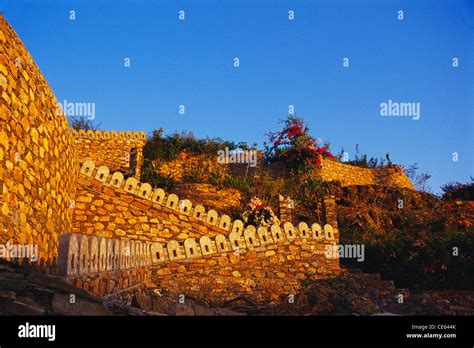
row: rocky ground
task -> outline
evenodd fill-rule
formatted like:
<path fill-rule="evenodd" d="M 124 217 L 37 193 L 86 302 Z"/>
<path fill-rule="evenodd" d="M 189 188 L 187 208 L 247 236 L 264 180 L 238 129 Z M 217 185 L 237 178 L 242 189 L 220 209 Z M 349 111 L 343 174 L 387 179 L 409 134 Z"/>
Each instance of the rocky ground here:
<path fill-rule="evenodd" d="M 242 315 L 224 308 L 210 308 L 188 298 L 184 304 L 158 295 L 156 291 L 150 289 L 155 288 L 152 283 L 147 287 L 137 288 L 130 292 L 124 292 L 113 297 L 105 298 L 97 297 L 68 283 L 63 279 L 59 277 L 48 276 L 5 261 L 0 260 L 0 315 L 132 315 L 215 315 L 219 316 L 230 315 Z"/>
<path fill-rule="evenodd" d="M 290 315 L 474 315 L 474 291 L 436 291 L 412 293 L 407 289 L 400 289 L 395 287 L 393 281 L 382 280 L 379 274 L 367 274 L 357 269 L 347 269 L 339 278 L 309 281 L 295 297 L 293 305 L 287 301 L 283 301 L 272 309 L 275 314 Z"/>
<path fill-rule="evenodd" d="M 240 297 L 226 303 L 219 309 L 211 308 L 207 305 L 191 299 L 186 299 L 186 305 L 177 305 L 173 302 L 170 308 L 170 302 L 158 287 L 154 284 L 133 295 L 127 295 L 131 304 L 146 311 L 156 311 L 172 315 L 215 315 L 216 311 L 220 315 L 337 315 L 444 315 L 474 315 L 474 291 L 436 291 L 417 293 L 412 293 L 407 289 L 397 289 L 392 281 L 381 280 L 380 274 L 367 274 L 357 269 L 346 269 L 339 277 L 331 279 L 310 280 L 303 283 L 301 291 L 293 297 L 281 296 L 279 301 L 275 303 L 265 304 L 258 303 L 247 297 Z"/>
<path fill-rule="evenodd" d="M 0 314 L 5 315 L 110 315 L 112 312 L 106 307 L 101 299 L 71 285 L 57 277 L 47 276 L 37 272 L 29 270 L 17 265 L 0 260 Z"/>
<path fill-rule="evenodd" d="M 115 314 L 147 315 L 170 316 L 236 316 L 245 315 L 245 313 L 241 313 L 224 308 L 211 307 L 205 304 L 199 302 L 191 298 L 186 298 L 184 303 L 180 303 L 175 299 L 171 299 L 165 296 L 150 292 L 150 288 L 143 287 L 133 292 L 124 293 L 113 297 L 106 300 L 107 305 L 114 309 Z"/>

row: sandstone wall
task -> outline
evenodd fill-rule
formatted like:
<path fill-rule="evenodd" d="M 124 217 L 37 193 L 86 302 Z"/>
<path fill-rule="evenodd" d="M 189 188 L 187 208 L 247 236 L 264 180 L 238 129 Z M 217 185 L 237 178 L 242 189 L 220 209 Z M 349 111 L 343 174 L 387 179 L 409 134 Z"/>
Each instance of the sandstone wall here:
<path fill-rule="evenodd" d="M 199 237 L 203 235 L 213 236 L 217 233 L 227 233 L 230 226 L 230 218 L 226 229 L 218 228 L 219 216 L 214 210 L 210 213 L 214 218 L 213 223 L 208 223 L 205 209 L 199 205 L 196 215 L 200 210 L 202 214 L 199 219 L 191 215 L 191 208 L 186 212 L 180 211 L 179 198 L 173 194 L 167 196 L 163 190 L 159 191 L 160 196 L 153 200 L 149 197 L 136 194 L 138 182 L 133 178 L 126 180 L 122 177 L 121 181 L 114 186 L 111 174 L 107 175 L 104 181 L 95 178 L 100 171 L 94 169 L 92 177 L 82 173 L 77 181 L 78 185 L 73 220 L 73 232 L 102 237 L 127 239 L 145 241 L 155 241 L 164 242 L 172 238 L 182 241 L 189 237 Z M 126 187 L 126 182 L 134 184 L 133 188 Z M 169 208 L 173 202 L 176 209 Z M 149 186 L 149 193 L 154 193 Z"/>
<path fill-rule="evenodd" d="M 174 238 L 178 240 L 184 240 L 189 237 L 214 236 L 218 233 L 226 235 L 232 232 L 245 230 L 241 220 L 233 220 L 226 214 L 220 214 L 212 209 L 207 210 L 200 204 L 194 204 L 188 199 L 181 199 L 174 193 L 169 194 L 160 188 L 154 189 L 147 183 L 142 183 L 132 177 L 125 179 L 123 174 L 119 172 L 111 173 L 107 167 L 101 166 L 97 168 L 92 160 L 88 160 L 83 163 L 80 172 L 74 210 L 73 232 L 112 238 L 110 237 L 148 241 L 164 241 Z"/>
<path fill-rule="evenodd" d="M 219 304 L 243 295 L 266 302 L 278 299 L 283 294 L 295 294 L 304 279 L 333 277 L 340 272 L 338 257 L 327 256 L 325 247 L 337 243 L 337 233 L 330 225 L 309 227 L 303 223 L 296 229 L 288 222 L 281 228 L 273 225 L 271 229 L 263 228 L 248 228 L 242 232 L 231 232 L 229 236 L 219 234 L 214 237 L 188 238 L 182 244 L 176 240 L 170 240 L 166 243 L 153 243 L 103 238 L 78 234 L 69 234 L 61 236 L 60 252 L 60 273 L 67 277 L 77 285 L 100 295 L 115 292 L 145 281 L 151 280 L 161 290 L 176 297 L 182 294 Z"/>
<path fill-rule="evenodd" d="M 331 160 L 326 159 L 322 159 L 319 174 L 323 181 L 339 181 L 342 186 L 365 185 L 378 185 L 390 187 L 407 188 L 414 190 L 413 185 L 406 174 L 394 167 L 380 168 L 375 169 L 367 168 L 363 168 L 346 164 Z"/>
<path fill-rule="evenodd" d="M 83 289 L 97 296 L 103 296 L 119 292 L 150 281 L 152 280 L 153 271 L 150 267 L 144 266 L 123 270 L 105 271 L 100 273 L 90 274 L 80 277 L 70 279 L 71 283 L 78 288 Z"/>
<path fill-rule="evenodd" d="M 160 189 L 153 189 L 148 183 L 140 183 L 134 178 L 125 179 L 120 172 L 111 173 L 105 165 L 96 169 L 94 161 L 85 161 L 80 170 L 74 218 L 73 231 L 79 233 L 77 238 L 95 246 L 95 251 L 80 252 L 81 242 L 76 241 L 70 254 L 60 249 L 62 272 L 80 280 L 75 280 L 76 285 L 102 292 L 116 291 L 141 279 L 135 272 L 132 280 L 130 272 L 117 272 L 144 265 L 138 262 L 148 262 L 153 270 L 153 281 L 166 292 L 204 297 L 217 303 L 245 294 L 259 300 L 274 300 L 282 293 L 295 293 L 304 277 L 328 277 L 339 271 L 339 259 L 326 257 L 323 252 L 326 245 L 338 243 L 338 231 L 329 225 L 322 227 L 316 223 L 309 226 L 303 222 L 296 227 L 292 223 L 256 228 L 252 226 L 244 227 L 240 220 L 232 221 L 228 215 L 220 215 L 214 210 L 205 210 L 202 205 L 194 205 L 187 199 L 182 200 L 175 194 L 168 194 Z M 112 268 L 103 263 L 103 273 L 98 262 L 110 259 L 108 250 L 112 250 Z M 77 269 L 67 270 L 70 264 L 83 264 Z M 71 263 L 70 256 L 79 255 L 78 261 Z M 93 271 L 87 268 L 96 267 Z"/>
<path fill-rule="evenodd" d="M 286 241 L 269 246 L 255 248 L 251 250 L 243 250 L 237 254 L 233 252 L 193 259 L 182 262 L 162 263 L 151 278 L 160 288 L 178 298 L 181 293 L 216 305 L 221 305 L 227 301 L 243 296 L 262 303 L 276 302 L 280 297 L 298 293 L 303 280 L 335 277 L 340 271 L 338 259 L 327 259 L 324 254 L 324 246 L 332 241 L 316 241 L 298 239 L 290 242 Z"/>
<path fill-rule="evenodd" d="M 140 171 L 143 160 L 143 156 L 142 149 L 146 142 L 146 132 L 101 131 L 99 130 L 93 131 L 91 130 L 87 131 L 74 131 L 76 148 L 79 162 L 82 163 L 87 159 L 91 159 L 99 165 L 104 165 L 108 167 L 113 171 L 121 171 L 137 178 L 140 178 Z M 132 149 L 135 149 L 136 159 L 132 154 Z M 132 167 L 129 165 L 132 159 Z"/>
<path fill-rule="evenodd" d="M 47 268 L 53 263 L 57 255 L 58 241 L 61 233 L 70 231 L 72 218 L 71 200 L 74 199 L 76 175 L 74 139 L 67 120 L 64 116 L 56 114 L 57 101 L 46 80 L 23 44 L 6 20 L 0 14 L 0 191 L 0 243 L 27 244 L 38 244 L 40 260 L 37 265 Z"/>
<path fill-rule="evenodd" d="M 71 282 L 76 286 L 99 296 L 109 295 L 142 283 L 154 283 L 159 290 L 166 293 L 171 297 L 178 299 L 181 294 L 215 305 L 220 305 L 227 301 L 243 296 L 247 297 L 262 303 L 276 302 L 282 296 L 296 294 L 301 287 L 302 280 L 336 277 L 341 271 L 337 259 L 327 259 L 324 255 L 324 244 L 314 245 L 299 240 L 292 243 L 286 242 L 274 246 L 257 248 L 251 251 L 242 250 L 239 254 L 232 252 L 206 256 L 193 259 L 188 259 L 178 262 L 168 262 L 152 265 L 119 270 L 112 270 L 87 274 L 80 276 L 70 277 Z"/>
<path fill-rule="evenodd" d="M 192 183 L 190 184 L 177 184 L 173 189 L 173 193 L 175 193 L 179 196 L 186 197 L 192 201 L 199 202 L 203 205 L 211 209 L 229 214 L 236 210 L 240 210 L 243 205 L 242 195 L 240 191 L 232 188 L 222 189 L 210 184 L 204 184 Z"/>

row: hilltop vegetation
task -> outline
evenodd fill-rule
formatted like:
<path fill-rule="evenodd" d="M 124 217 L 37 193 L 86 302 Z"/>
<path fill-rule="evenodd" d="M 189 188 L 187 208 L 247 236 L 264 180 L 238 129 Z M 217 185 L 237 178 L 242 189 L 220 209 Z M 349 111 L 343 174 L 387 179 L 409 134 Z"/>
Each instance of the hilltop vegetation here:
<path fill-rule="evenodd" d="M 338 219 L 341 243 L 365 245 L 366 262 L 360 263 L 350 259 L 341 259 L 342 264 L 355 266 L 371 273 L 381 273 L 384 278 L 394 280 L 398 286 L 414 289 L 471 289 L 474 282 L 474 237 L 472 225 L 474 218 L 474 204 L 469 201 L 448 201 L 427 193 L 376 187 L 349 187 L 340 192 L 338 203 Z"/>

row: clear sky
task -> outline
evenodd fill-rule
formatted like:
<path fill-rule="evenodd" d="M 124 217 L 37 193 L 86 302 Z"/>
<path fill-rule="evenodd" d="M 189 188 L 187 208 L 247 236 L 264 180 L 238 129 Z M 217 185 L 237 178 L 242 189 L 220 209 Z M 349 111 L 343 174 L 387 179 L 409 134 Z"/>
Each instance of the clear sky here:
<path fill-rule="evenodd" d="M 294 105 L 296 114 L 306 120 L 314 136 L 330 142 L 332 152 L 339 152 L 342 146 L 353 158 L 354 144 L 358 143 L 362 153 L 382 158 L 388 150 L 394 162 L 409 164 L 417 161 L 421 170 L 432 174 L 431 187 L 438 193 L 440 185 L 452 180 L 466 182 L 473 173 L 474 51 L 474 1 L 439 0 L 421 1 L 268 1 L 229 0 L 161 1 L 104 0 L 92 1 L 42 1 L 0 0 L 0 9 L 26 45 L 49 82 L 59 101 L 95 103 L 95 122 L 101 122 L 101 129 L 144 130 L 148 132 L 161 127 L 167 132 L 190 130 L 200 137 L 220 137 L 228 140 L 262 144 L 266 133 L 280 129 L 279 120 L 288 115 L 288 105 Z M 420 103 L 420 120 L 408 117 L 381 117 L 379 104 L 390 101 Z M 179 10 L 185 10 L 185 21 L 179 21 Z M 287 19 L 289 10 L 294 10 L 294 20 Z M 185 115 L 179 114 L 179 105 L 185 105 Z M 344 57 L 349 58 L 349 67 L 342 66 Z M 130 58 L 130 67 L 124 67 L 124 58 Z M 240 67 L 234 67 L 235 57 L 240 58 Z M 459 66 L 453 68 L 453 58 L 458 58 Z M 453 162 L 453 152 L 458 152 L 459 160 Z M 75 20 L 70 19 L 70 10 L 75 11 Z M 400 9 L 405 19 L 398 19 Z"/>

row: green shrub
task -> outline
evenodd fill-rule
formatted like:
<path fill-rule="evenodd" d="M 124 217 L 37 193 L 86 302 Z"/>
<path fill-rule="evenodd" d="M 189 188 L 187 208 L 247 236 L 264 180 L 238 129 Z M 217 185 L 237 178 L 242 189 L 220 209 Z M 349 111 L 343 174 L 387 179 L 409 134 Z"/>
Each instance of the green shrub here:
<path fill-rule="evenodd" d="M 140 181 L 150 183 L 154 187 L 158 187 L 168 191 L 173 188 L 176 184 L 172 177 L 163 175 L 158 172 L 154 170 L 149 162 L 145 162 L 142 168 Z"/>
<path fill-rule="evenodd" d="M 385 159 L 382 158 L 378 159 L 374 157 L 369 158 L 367 154 L 360 154 L 359 145 L 355 144 L 354 159 L 345 161 L 344 163 L 351 165 L 360 167 L 365 168 L 372 168 L 383 167 L 385 164 Z M 345 152 L 343 147 L 340 152 L 336 156 L 339 160 L 343 160 Z M 387 161 L 389 158 L 387 156 Z"/>
<path fill-rule="evenodd" d="M 143 150 L 144 158 L 151 161 L 164 162 L 176 159 L 181 152 L 185 152 L 189 154 L 197 155 L 208 154 L 209 156 L 216 157 L 218 151 L 227 148 L 232 151 L 237 148 L 236 144 L 229 141 L 225 141 L 220 138 L 208 138 L 200 139 L 196 138 L 192 132 L 184 131 L 180 133 L 176 132 L 172 134 L 164 136 L 163 135 L 162 129 L 152 131 L 152 136 L 148 140 Z"/>
<path fill-rule="evenodd" d="M 71 128 L 77 131 L 82 130 L 89 131 L 87 130 L 92 130 L 94 131 L 100 129 L 101 123 L 95 124 L 90 120 L 84 117 L 69 117 L 69 121 L 70 125 Z"/>
<path fill-rule="evenodd" d="M 451 182 L 442 186 L 441 188 L 443 192 L 442 199 L 447 200 L 455 200 L 474 201 L 474 178 L 471 177 L 471 182 L 462 183 L 456 182 Z"/>

